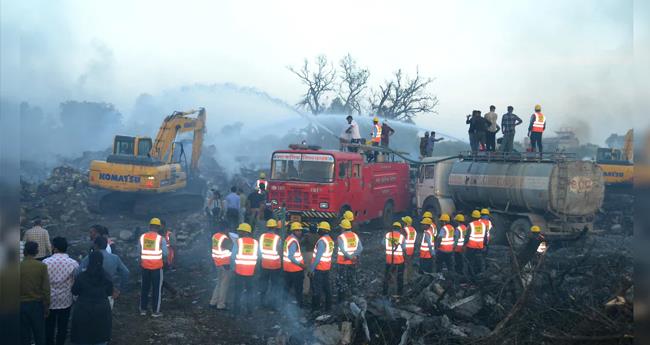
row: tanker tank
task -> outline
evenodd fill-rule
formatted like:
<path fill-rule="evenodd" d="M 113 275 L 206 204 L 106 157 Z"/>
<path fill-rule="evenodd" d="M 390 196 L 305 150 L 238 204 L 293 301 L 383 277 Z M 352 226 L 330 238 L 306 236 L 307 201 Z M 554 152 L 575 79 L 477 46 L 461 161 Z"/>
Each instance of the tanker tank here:
<path fill-rule="evenodd" d="M 560 217 L 573 217 L 592 216 L 601 207 L 604 196 L 604 182 L 601 169 L 593 162 L 583 161 L 495 162 L 464 160 L 453 163 L 448 178 L 449 192 L 454 202 L 466 205 L 484 205 L 495 209 L 553 215 Z"/>

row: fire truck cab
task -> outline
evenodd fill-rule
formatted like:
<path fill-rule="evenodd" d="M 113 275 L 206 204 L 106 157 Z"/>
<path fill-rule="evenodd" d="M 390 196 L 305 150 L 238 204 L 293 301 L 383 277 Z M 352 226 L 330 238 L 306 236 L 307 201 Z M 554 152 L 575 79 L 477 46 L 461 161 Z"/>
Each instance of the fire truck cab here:
<path fill-rule="evenodd" d="M 322 150 L 317 146 L 290 145 L 290 150 L 276 150 L 272 156 L 268 199 L 274 209 L 285 207 L 288 215 L 287 220 L 313 224 L 321 220 L 330 220 L 333 226 L 347 209 L 355 213 L 355 222 L 365 222 L 376 219 L 382 220 L 384 225 L 392 223 L 394 213 L 405 212 L 409 207 L 412 199 L 409 184 L 409 165 L 405 162 L 390 162 L 368 163 L 363 155 L 359 153 L 334 150 Z"/>

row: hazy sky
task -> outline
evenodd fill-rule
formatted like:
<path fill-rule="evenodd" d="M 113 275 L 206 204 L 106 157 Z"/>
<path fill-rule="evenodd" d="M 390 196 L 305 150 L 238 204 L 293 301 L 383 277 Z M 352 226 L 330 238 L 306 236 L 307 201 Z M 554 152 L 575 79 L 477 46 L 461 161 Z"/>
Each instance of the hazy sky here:
<path fill-rule="evenodd" d="M 495 104 L 501 114 L 510 103 L 519 115 L 528 117 L 534 104 L 542 104 L 552 130 L 567 125 L 578 127 L 590 140 L 600 143 L 613 131 L 623 133 L 628 128 L 647 123 L 646 109 L 650 108 L 648 93 L 650 88 L 648 19 L 650 10 L 649 2 L 624 0 L 517 1 L 195 1 L 1 1 L 1 79 L 3 97 L 52 107 L 66 99 L 80 99 L 111 102 L 127 113 L 140 93 L 160 94 L 164 90 L 188 84 L 231 82 L 260 89 L 294 104 L 302 92 L 301 86 L 285 67 L 300 64 L 303 58 L 324 54 L 337 60 L 348 52 L 370 70 L 372 86 L 381 82 L 399 67 L 412 74 L 417 66 L 423 75 L 437 78 L 431 88 L 439 98 L 438 115 L 420 117 L 417 124 L 465 137 L 464 115 L 475 109 L 487 110 L 489 104 Z"/>

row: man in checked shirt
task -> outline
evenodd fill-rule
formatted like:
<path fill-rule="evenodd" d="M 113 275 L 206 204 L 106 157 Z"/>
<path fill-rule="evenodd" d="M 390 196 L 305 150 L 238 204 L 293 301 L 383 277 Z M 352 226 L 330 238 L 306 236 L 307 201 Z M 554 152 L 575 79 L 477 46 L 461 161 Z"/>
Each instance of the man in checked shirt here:
<path fill-rule="evenodd" d="M 62 237 L 55 237 L 52 241 L 53 255 L 43 260 L 47 267 L 50 284 L 51 296 L 51 302 L 49 308 L 49 314 L 46 319 L 46 344 L 64 345 L 66 339 L 68 328 L 68 322 L 73 301 L 71 289 L 74 282 L 74 278 L 79 268 L 79 264 L 73 259 L 66 254 L 68 244 L 66 239 Z"/>

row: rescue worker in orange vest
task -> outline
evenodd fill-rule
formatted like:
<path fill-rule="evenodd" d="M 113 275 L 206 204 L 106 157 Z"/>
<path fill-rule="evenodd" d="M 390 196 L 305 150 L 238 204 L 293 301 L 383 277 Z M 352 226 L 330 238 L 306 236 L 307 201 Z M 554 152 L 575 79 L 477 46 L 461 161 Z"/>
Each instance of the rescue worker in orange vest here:
<path fill-rule="evenodd" d="M 528 131 L 528 135 L 530 139 L 531 147 L 531 151 L 535 153 L 536 146 L 541 154 L 543 150 L 542 139 L 542 135 L 546 127 L 546 119 L 545 115 L 541 111 L 541 105 L 537 104 L 534 109 L 534 113 L 531 117 Z"/>
<path fill-rule="evenodd" d="M 392 226 L 392 230 L 386 233 L 384 240 L 385 253 L 386 257 L 385 276 L 383 287 L 383 294 L 388 296 L 389 284 L 395 277 L 397 281 L 397 296 L 401 295 L 403 291 L 404 275 L 404 264 L 405 260 L 404 256 L 406 248 L 405 245 L 405 232 L 401 222 L 394 222 Z"/>
<path fill-rule="evenodd" d="M 237 227 L 238 238 L 233 245 L 230 264 L 234 269 L 234 293 L 233 312 L 234 316 L 238 316 L 240 312 L 240 304 L 243 304 L 246 315 L 252 314 L 252 305 L 254 292 L 253 287 L 253 281 L 258 259 L 259 247 L 258 241 L 252 237 L 252 227 L 247 223 L 242 223 Z"/>
<path fill-rule="evenodd" d="M 215 266 L 217 270 L 217 284 L 215 285 L 209 305 L 212 307 L 216 307 L 217 310 L 222 310 L 226 309 L 226 303 L 232 274 L 230 265 L 233 243 L 232 239 L 226 234 L 227 228 L 227 223 L 223 220 L 218 228 L 219 230 L 212 237 L 211 255 Z"/>
<path fill-rule="evenodd" d="M 311 264 L 310 274 L 312 281 L 311 285 L 312 289 L 312 311 L 318 311 L 321 307 L 321 300 L 324 296 L 325 304 L 323 310 L 327 312 L 331 310 L 332 298 L 330 286 L 330 270 L 331 270 L 335 244 L 330 235 L 331 228 L 329 222 L 323 221 L 317 225 L 318 234 L 321 236 L 316 243 L 313 256 L 314 257 Z"/>
<path fill-rule="evenodd" d="M 481 218 L 481 219 L 484 223 L 486 227 L 487 244 L 488 244 L 486 251 L 489 247 L 491 233 L 493 229 L 493 223 L 491 219 L 491 215 L 489 209 L 485 208 L 484 208 L 480 210 Z"/>
<path fill-rule="evenodd" d="M 163 270 L 164 260 L 167 255 L 167 246 L 164 237 L 160 235 L 161 227 L 161 222 L 159 218 L 151 218 L 149 225 L 149 231 L 141 235 L 139 239 L 140 263 L 142 270 L 140 305 L 140 315 L 146 316 L 148 307 L 149 293 L 152 289 L 152 317 L 159 317 L 163 315 L 160 311 L 162 286 L 163 284 Z"/>
<path fill-rule="evenodd" d="M 452 271 L 453 254 L 456 246 L 455 229 L 450 220 L 450 216 L 444 212 L 439 218 L 441 226 L 436 237 L 435 245 L 436 251 L 436 271 L 441 273 L 444 265 L 449 273 Z"/>
<path fill-rule="evenodd" d="M 165 242 L 166 240 L 167 250 L 168 254 L 167 255 L 164 267 L 165 270 L 169 270 L 173 269 L 173 265 L 175 256 L 176 241 L 176 237 L 171 230 L 167 227 L 164 219 L 160 219 L 161 223 L 161 229 L 164 234 Z M 165 289 L 171 293 L 172 297 L 176 297 L 178 292 L 170 283 L 168 279 L 163 281 L 163 289 Z"/>
<path fill-rule="evenodd" d="M 356 287 L 356 270 L 359 263 L 359 256 L 363 250 L 363 246 L 358 235 L 352 231 L 352 224 L 350 219 L 354 219 L 351 211 L 345 211 L 351 213 L 341 221 L 338 227 L 343 231 L 337 238 L 337 244 L 336 248 L 337 254 L 337 284 L 338 302 L 342 304 L 349 292 L 350 297 L 355 293 Z"/>
<path fill-rule="evenodd" d="M 421 242 L 419 251 L 420 263 L 420 271 L 428 273 L 432 273 L 433 269 L 433 258 L 435 254 L 435 238 L 437 230 L 431 218 L 424 218 L 420 221 L 423 226 L 423 234 Z"/>
<path fill-rule="evenodd" d="M 268 183 L 266 179 L 266 175 L 265 172 L 260 172 L 259 177 L 255 184 L 255 190 L 259 193 L 263 193 L 263 191 L 268 191 Z M 264 185 L 264 187 L 260 187 L 263 185 Z"/>
<path fill-rule="evenodd" d="M 285 239 L 283 247 L 283 265 L 285 285 L 285 288 L 287 295 L 292 289 L 294 294 L 294 299 L 298 306 L 302 308 L 303 304 L 303 289 L 304 269 L 306 268 L 300 246 L 300 238 L 302 235 L 303 229 L 301 223 L 297 222 L 293 222 L 290 226 L 291 234 Z"/>
<path fill-rule="evenodd" d="M 281 239 L 277 232 L 278 226 L 277 220 L 270 218 L 266 223 L 266 231 L 259 237 L 259 243 L 261 262 L 261 272 L 259 281 L 260 293 L 260 301 L 263 306 L 270 307 L 277 307 L 281 289 L 280 283 L 282 263 L 281 258 Z M 267 290 L 270 296 L 268 300 L 266 298 Z"/>
<path fill-rule="evenodd" d="M 482 272 L 484 266 L 483 262 L 485 249 L 487 245 L 486 227 L 484 223 L 481 219 L 480 211 L 474 210 L 471 215 L 473 219 L 473 221 L 469 223 L 468 229 L 464 244 L 466 256 L 469 263 L 468 271 L 471 277 L 481 272 Z"/>
<path fill-rule="evenodd" d="M 382 134 L 382 126 L 379 122 L 379 119 L 376 115 L 373 119 L 373 125 L 371 133 L 371 138 L 372 146 L 380 146 Z M 379 154 L 378 150 L 373 152 L 372 161 L 376 162 Z"/>
<path fill-rule="evenodd" d="M 405 280 L 408 282 L 412 274 L 416 240 L 418 236 L 416 229 L 412 225 L 413 220 L 410 216 L 406 216 L 401 218 L 402 225 L 404 223 L 405 239 L 405 249 Z"/>
<path fill-rule="evenodd" d="M 464 256 L 465 248 L 465 239 L 467 232 L 467 227 L 465 224 L 465 218 L 463 214 L 457 214 L 454 218 L 453 225 L 455 229 L 455 235 L 454 235 L 456 243 L 454 250 L 454 261 L 456 273 L 460 275 L 465 275 L 465 254 Z"/>

